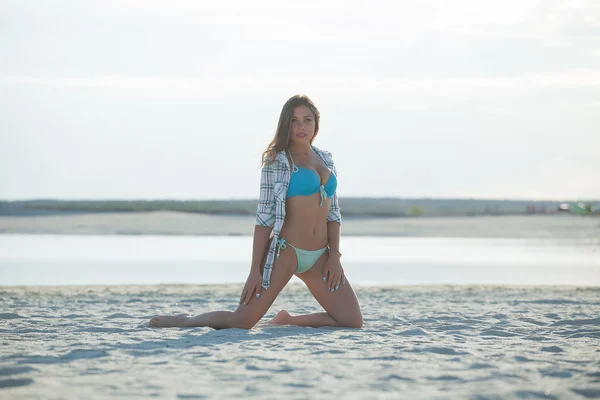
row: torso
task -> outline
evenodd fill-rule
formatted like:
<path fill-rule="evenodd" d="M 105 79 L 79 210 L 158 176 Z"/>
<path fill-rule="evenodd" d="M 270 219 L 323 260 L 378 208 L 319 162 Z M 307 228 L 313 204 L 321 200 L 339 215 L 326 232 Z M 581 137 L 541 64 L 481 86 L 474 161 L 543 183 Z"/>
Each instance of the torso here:
<path fill-rule="evenodd" d="M 329 212 L 330 198 L 324 200 L 322 206 L 320 193 L 315 193 L 308 196 L 300 195 L 292 197 L 286 199 L 286 213 L 285 220 L 280 235 L 295 246 L 307 250 L 316 250 L 327 246 L 328 242 L 327 231 L 327 217 Z M 316 153 L 312 152 L 312 154 L 303 157 L 297 156 L 293 158 L 293 162 L 297 167 L 309 169 L 317 173 L 320 179 L 321 185 L 325 185 L 333 172 L 330 170 Z"/>

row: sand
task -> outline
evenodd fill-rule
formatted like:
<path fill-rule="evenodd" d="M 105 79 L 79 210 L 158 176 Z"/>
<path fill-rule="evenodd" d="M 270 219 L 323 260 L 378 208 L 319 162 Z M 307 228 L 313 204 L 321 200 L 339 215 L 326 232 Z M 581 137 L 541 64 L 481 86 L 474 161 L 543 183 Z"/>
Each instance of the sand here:
<path fill-rule="evenodd" d="M 408 237 L 541 238 L 548 239 L 561 238 L 595 240 L 600 244 L 600 218 L 592 216 L 586 217 L 571 215 L 534 215 L 530 216 L 501 216 L 422 218 L 369 218 L 343 217 L 342 235 L 347 236 L 391 236 Z M 253 216 L 214 215 L 171 212 L 144 212 L 142 213 L 115 213 L 60 215 L 25 217 L 14 217 L 0 216 L 0 233 L 9 234 L 44 234 L 175 235 L 211 235 L 252 236 L 255 222 Z"/>
<path fill-rule="evenodd" d="M 150 329 L 145 323 L 155 314 L 187 312 L 193 314 L 206 311 L 235 308 L 241 285 L 177 285 L 169 286 L 0 287 L 0 397 L 8 399 L 43 398 L 231 398 L 352 399 L 433 398 L 514 399 L 600 398 L 600 289 L 550 286 L 403 286 L 389 287 L 355 286 L 365 319 L 364 329 L 314 328 L 260 325 L 250 331 L 238 329 L 217 331 L 209 328 L 173 329 Z M 292 284 L 285 289 L 262 321 L 284 308 L 295 314 L 321 310 L 302 284 Z"/>

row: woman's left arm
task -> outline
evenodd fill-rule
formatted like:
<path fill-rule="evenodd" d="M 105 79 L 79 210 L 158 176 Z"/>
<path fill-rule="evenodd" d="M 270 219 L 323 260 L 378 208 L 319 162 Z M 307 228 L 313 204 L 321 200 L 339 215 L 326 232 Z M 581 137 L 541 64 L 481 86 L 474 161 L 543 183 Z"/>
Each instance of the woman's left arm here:
<path fill-rule="evenodd" d="M 340 239 L 341 233 L 341 224 L 331 221 L 327 223 L 329 249 L 327 259 L 324 268 L 324 275 L 323 279 L 328 286 L 328 290 L 332 292 L 339 290 L 339 286 L 345 284 L 345 278 L 343 269 L 341 265 Z"/>
<path fill-rule="evenodd" d="M 338 200 L 337 187 L 336 190 L 332 197 L 327 218 L 328 222 L 332 221 L 336 222 L 341 225 L 342 221 L 340 208 L 339 205 Z M 330 154 L 330 160 L 332 171 L 335 175 L 339 183 L 339 178 L 333 159 Z"/>
<path fill-rule="evenodd" d="M 341 255 L 340 248 L 341 226 L 341 214 L 338 202 L 337 188 L 331 200 L 330 208 L 327 219 L 328 242 L 329 246 L 328 258 L 325 264 L 323 281 L 326 281 L 329 291 L 339 290 L 339 286 L 345 284 L 345 278 L 340 259 Z M 338 178 L 337 170 L 330 154 L 332 171 Z"/>

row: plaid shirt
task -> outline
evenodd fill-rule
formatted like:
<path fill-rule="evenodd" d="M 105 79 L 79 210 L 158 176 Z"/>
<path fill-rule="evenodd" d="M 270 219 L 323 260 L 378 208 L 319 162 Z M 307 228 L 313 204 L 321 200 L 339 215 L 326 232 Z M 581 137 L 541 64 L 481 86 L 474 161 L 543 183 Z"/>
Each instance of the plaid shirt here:
<path fill-rule="evenodd" d="M 286 202 L 287 192 L 291 176 L 290 172 L 291 168 L 287 157 L 285 151 L 279 151 L 276 156 L 276 160 L 273 164 L 263 166 L 261 172 L 260 193 L 256 218 L 256 225 L 273 227 L 273 239 L 271 242 L 264 267 L 262 285 L 263 288 L 268 289 L 270 285 L 270 277 L 274 261 L 276 249 L 276 244 L 285 219 L 286 211 Z M 341 224 L 341 216 L 338 202 L 337 189 L 331 200 L 327 221 L 334 221 Z M 337 172 L 330 152 L 321 150 L 313 146 L 311 147 L 337 177 Z"/>

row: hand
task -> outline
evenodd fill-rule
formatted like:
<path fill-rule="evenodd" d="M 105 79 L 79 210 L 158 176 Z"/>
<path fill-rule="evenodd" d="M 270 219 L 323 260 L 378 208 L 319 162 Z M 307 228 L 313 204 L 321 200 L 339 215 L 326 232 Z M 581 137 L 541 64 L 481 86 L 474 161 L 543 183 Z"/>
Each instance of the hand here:
<path fill-rule="evenodd" d="M 262 285 L 262 278 L 261 273 L 255 270 L 251 270 L 246 282 L 240 298 L 240 304 L 243 304 L 244 306 L 248 305 L 253 298 L 259 298 L 261 293 Z"/>
<path fill-rule="evenodd" d="M 345 277 L 343 269 L 341 265 L 340 258 L 340 254 L 336 252 L 330 252 L 324 267 L 324 274 L 323 279 L 326 283 L 330 292 L 338 291 L 340 285 L 345 285 Z"/>

